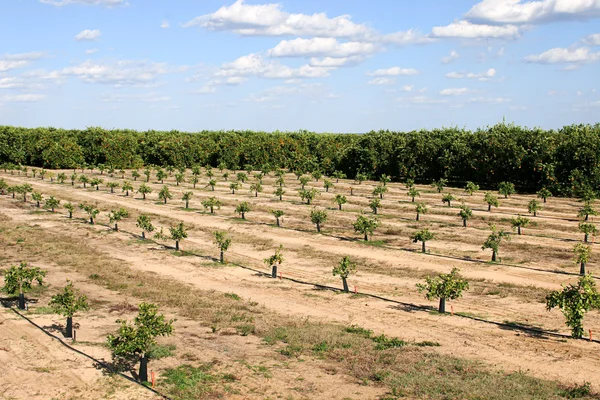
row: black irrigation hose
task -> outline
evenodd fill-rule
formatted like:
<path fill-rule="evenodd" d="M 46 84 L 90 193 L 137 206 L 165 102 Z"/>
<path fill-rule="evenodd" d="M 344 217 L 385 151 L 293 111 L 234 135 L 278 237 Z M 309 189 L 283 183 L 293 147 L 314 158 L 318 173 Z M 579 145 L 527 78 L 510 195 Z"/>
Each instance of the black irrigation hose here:
<path fill-rule="evenodd" d="M 112 373 L 115 373 L 119 375 L 123 378 L 144 388 L 152 392 L 157 395 L 166 400 L 171 400 L 171 398 L 148 386 L 120 372 L 115 370 L 110 366 L 99 360 L 85 353 L 80 350 L 73 347 L 68 344 L 60 338 L 52 334 L 21 313 L 16 310 L 15 308 L 11 307 L 12 311 L 53 339 L 59 341 L 62 345 L 71 350 L 93 361 L 107 370 Z"/>

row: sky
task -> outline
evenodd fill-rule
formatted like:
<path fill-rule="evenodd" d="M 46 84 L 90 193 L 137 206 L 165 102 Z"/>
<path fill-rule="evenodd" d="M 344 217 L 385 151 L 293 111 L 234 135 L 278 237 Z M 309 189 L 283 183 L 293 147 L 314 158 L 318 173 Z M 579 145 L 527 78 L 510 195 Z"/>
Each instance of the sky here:
<path fill-rule="evenodd" d="M 130 0 L 0 0 L 0 125 L 35 126 L 81 129 L 91 126 L 122 129 L 190 131 L 232 129 L 361 133 L 381 129 L 403 131 L 449 127 L 479 129 L 505 120 L 523 126 L 556 129 L 565 125 L 600 122 L 600 0 L 370 0 Z"/>

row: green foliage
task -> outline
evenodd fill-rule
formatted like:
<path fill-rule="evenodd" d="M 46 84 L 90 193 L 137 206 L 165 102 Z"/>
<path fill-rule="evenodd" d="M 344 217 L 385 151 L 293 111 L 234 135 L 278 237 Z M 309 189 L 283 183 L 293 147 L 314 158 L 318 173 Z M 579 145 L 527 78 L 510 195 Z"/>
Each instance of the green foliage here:
<path fill-rule="evenodd" d="M 378 218 L 368 218 L 362 215 L 358 215 L 356 222 L 353 223 L 353 227 L 356 232 L 360 233 L 364 236 L 364 240 L 368 242 L 368 237 L 373 234 L 375 230 L 380 224 Z"/>
<path fill-rule="evenodd" d="M 145 200 L 147 194 L 151 193 L 152 191 L 152 189 L 144 183 L 142 183 L 138 189 L 138 193 L 142 194 L 142 195 Z"/>
<path fill-rule="evenodd" d="M 40 203 L 43 199 L 43 195 L 39 192 L 34 191 L 32 194 L 32 201 L 33 199 L 36 203 L 37 207 L 40 207 Z"/>
<path fill-rule="evenodd" d="M 595 224 L 591 223 L 581 222 L 579 224 L 579 231 L 585 234 L 585 242 L 589 241 L 588 240 L 588 236 L 591 235 L 596 236 L 598 233 L 598 229 L 597 229 Z"/>
<path fill-rule="evenodd" d="M 258 197 L 258 193 L 263 191 L 263 187 L 261 183 L 259 182 L 255 182 L 250 185 L 250 192 L 255 194 L 255 197 Z"/>
<path fill-rule="evenodd" d="M 321 209 L 313 208 L 313 210 L 311 210 L 310 219 L 311 217 L 311 222 L 316 225 L 318 233 L 319 232 L 321 231 L 321 225 L 325 222 L 326 222 L 328 215 L 326 210 L 325 209 Z"/>
<path fill-rule="evenodd" d="M 68 211 L 69 214 L 69 218 L 72 218 L 72 215 L 75 209 L 75 206 L 71 203 L 69 202 L 64 204 L 64 208 Z"/>
<path fill-rule="evenodd" d="M 184 192 L 182 196 L 182 201 L 186 202 L 185 203 L 185 207 L 186 209 L 189 208 L 189 202 L 193 196 L 193 192 L 189 191 L 188 192 Z"/>
<path fill-rule="evenodd" d="M 119 187 L 119 183 L 110 181 L 112 182 L 109 182 L 105 185 L 111 189 L 111 193 L 114 193 L 114 189 L 118 187 Z"/>
<path fill-rule="evenodd" d="M 158 168 L 156 174 L 156 179 L 160 181 L 162 183 L 164 183 L 164 179 L 168 177 L 167 176 L 165 172 L 162 169 Z"/>
<path fill-rule="evenodd" d="M 368 175 L 364 173 L 358 172 L 355 177 L 355 181 L 359 183 L 357 184 L 360 184 L 368 179 Z"/>
<path fill-rule="evenodd" d="M 499 183 L 498 188 L 498 192 L 506 198 L 511 195 L 516 193 L 515 187 L 513 183 L 503 181 Z"/>
<path fill-rule="evenodd" d="M 187 238 L 188 236 L 184 226 L 183 222 L 181 222 L 177 225 L 169 228 L 170 232 L 170 235 L 171 239 L 177 242 L 181 241 Z"/>
<path fill-rule="evenodd" d="M 431 240 L 435 238 L 435 235 L 426 228 L 418 231 L 414 233 L 410 236 L 410 238 L 415 244 L 419 241 L 424 243 Z"/>
<path fill-rule="evenodd" d="M 249 203 L 244 201 L 237 205 L 236 209 L 235 210 L 236 213 L 240 214 L 242 219 L 245 219 L 245 213 L 250 212 L 251 210 Z"/>
<path fill-rule="evenodd" d="M 379 185 L 381 186 L 376 186 L 373 190 L 372 194 L 375 196 L 379 196 L 381 200 L 382 198 L 383 200 L 383 194 L 387 192 L 388 192 L 388 188 L 385 186 Z"/>
<path fill-rule="evenodd" d="M 46 200 L 45 204 L 45 208 L 50 208 L 54 213 L 55 208 L 56 208 L 59 206 L 60 202 L 61 201 L 51 196 Z"/>
<path fill-rule="evenodd" d="M 469 181 L 466 183 L 465 192 L 468 193 L 470 195 L 472 195 L 480 189 L 480 188 L 481 187 L 473 182 Z"/>
<path fill-rule="evenodd" d="M 307 190 L 303 189 L 299 190 L 299 195 L 302 201 L 306 201 L 309 206 L 311 203 L 320 193 L 317 189 L 313 188 Z"/>
<path fill-rule="evenodd" d="M 326 190 L 326 192 L 328 192 L 330 188 L 334 187 L 335 186 L 332 181 L 328 180 L 329 179 L 324 179 L 323 183 Z"/>
<path fill-rule="evenodd" d="M 496 261 L 496 257 L 499 252 L 499 247 L 503 239 L 510 242 L 510 235 L 502 230 L 497 230 L 496 225 L 491 223 L 491 227 L 492 233 L 488 237 L 482 246 L 482 250 L 489 249 L 493 251 L 492 261 Z"/>
<path fill-rule="evenodd" d="M 237 173 L 237 180 L 243 183 L 245 183 L 248 179 L 248 175 L 246 173 L 240 172 L 241 173 Z"/>
<path fill-rule="evenodd" d="M 355 273 L 356 269 L 356 264 L 350 261 L 349 256 L 344 256 L 340 262 L 333 269 L 333 276 L 339 276 L 344 279 L 347 279 L 350 275 Z"/>
<path fill-rule="evenodd" d="M 282 196 L 287 192 L 281 187 L 277 187 L 274 193 L 280 200 L 282 200 Z"/>
<path fill-rule="evenodd" d="M 131 175 L 134 181 L 136 181 L 140 176 L 140 174 L 138 170 L 133 170 L 131 173 Z"/>
<path fill-rule="evenodd" d="M 164 185 L 160 191 L 159 190 L 158 198 L 164 202 L 166 204 L 168 199 L 172 199 L 173 195 L 170 192 L 168 186 Z"/>
<path fill-rule="evenodd" d="M 315 180 L 316 181 L 318 182 L 319 180 L 323 176 L 322 172 L 317 170 L 312 172 L 311 175 Z"/>
<path fill-rule="evenodd" d="M 280 218 L 285 214 L 283 210 L 271 210 L 272 215 L 276 218 L 276 222 L 277 226 L 280 226 Z"/>
<path fill-rule="evenodd" d="M 571 334 L 573 338 L 582 338 L 584 332 L 583 325 L 583 319 L 586 313 L 593 309 L 600 309 L 600 293 L 598 293 L 594 280 L 590 275 L 586 275 L 579 278 L 577 285 L 570 284 L 567 286 L 563 286 L 562 290 L 552 291 L 546 298 L 546 307 L 549 311 L 554 308 L 560 308 L 566 319 L 566 325 L 571 328 Z"/>
<path fill-rule="evenodd" d="M 155 229 L 155 228 L 151 221 L 150 217 L 144 214 L 140 214 L 137 219 L 136 226 L 141 229 L 145 232 L 152 233 Z"/>
<path fill-rule="evenodd" d="M 126 193 L 126 196 L 129 196 L 129 192 L 134 190 L 133 185 L 128 181 L 124 181 L 122 185 L 122 191 Z"/>
<path fill-rule="evenodd" d="M 61 184 L 65 183 L 64 182 L 67 178 L 65 173 L 62 172 L 57 174 L 57 181 Z"/>
<path fill-rule="evenodd" d="M 342 208 L 342 205 L 347 203 L 347 199 L 346 196 L 340 194 L 336 194 L 336 195 L 333 201 L 338 205 L 339 210 L 343 209 Z"/>
<path fill-rule="evenodd" d="M 532 199 L 528 204 L 528 211 L 535 216 L 537 216 L 537 212 L 541 210 L 542 208 L 538 201 L 536 199 Z"/>
<path fill-rule="evenodd" d="M 235 194 L 235 190 L 239 189 L 241 187 L 241 183 L 238 181 L 234 182 L 231 182 L 229 186 L 230 190 L 232 190 L 232 194 Z"/>
<path fill-rule="evenodd" d="M 210 213 L 214 215 L 214 210 L 215 208 L 220 209 L 220 208 L 222 204 L 216 197 L 209 197 L 201 202 L 201 203 L 205 209 L 210 209 Z"/>
<path fill-rule="evenodd" d="M 590 215 L 594 216 L 598 216 L 598 212 L 593 208 L 593 206 L 591 202 L 585 202 L 584 206 L 582 207 L 578 213 L 578 217 L 582 218 L 586 221 L 588 220 Z"/>
<path fill-rule="evenodd" d="M 125 218 L 129 217 L 129 214 L 127 210 L 123 208 L 119 208 L 118 210 L 111 210 L 108 214 L 109 219 L 110 223 L 115 223 L 115 230 L 118 230 L 118 222 Z"/>
<path fill-rule="evenodd" d="M 214 235 L 215 238 L 213 243 L 219 248 L 221 255 L 220 262 L 223 263 L 224 261 L 223 255 L 229 248 L 231 244 L 231 238 L 227 237 L 227 232 L 221 231 L 216 231 L 215 230 Z"/>
<path fill-rule="evenodd" d="M 12 265 L 9 270 L 4 273 L 4 286 L 3 291 L 9 295 L 20 294 L 25 292 L 31 289 L 34 282 L 37 282 L 38 285 L 42 285 L 46 272 L 37 267 L 30 267 L 26 262 L 21 262 L 18 266 Z"/>
<path fill-rule="evenodd" d="M 99 211 L 95 205 L 85 204 L 86 203 L 81 203 L 80 205 L 79 203 L 79 208 L 85 211 L 88 215 L 90 219 L 90 224 L 94 224 L 94 220 L 99 213 Z"/>
<path fill-rule="evenodd" d="M 335 178 L 337 183 L 338 181 L 339 183 L 339 179 L 344 179 L 346 178 L 346 174 L 341 171 L 337 170 L 331 174 L 331 177 Z"/>
<path fill-rule="evenodd" d="M 523 228 L 527 226 L 530 222 L 529 218 L 523 217 L 519 214 L 518 217 L 514 218 L 511 219 L 511 225 L 513 229 L 517 229 L 519 235 L 520 233 L 521 235 L 521 228 Z"/>
<path fill-rule="evenodd" d="M 369 206 L 375 215 L 377 215 L 378 211 L 378 210 L 381 206 L 381 202 L 379 199 L 375 198 L 369 202 Z"/>
<path fill-rule="evenodd" d="M 577 264 L 581 264 L 581 263 L 585 264 L 589 261 L 591 254 L 592 249 L 591 246 L 585 245 L 581 243 L 579 243 L 574 246 L 573 251 L 575 255 L 575 263 Z"/>
<path fill-rule="evenodd" d="M 428 300 L 441 299 L 448 299 L 452 300 L 461 297 L 463 291 L 468 290 L 469 284 L 466 279 L 462 278 L 459 274 L 459 268 L 453 268 L 450 274 L 441 273 L 437 276 L 433 277 L 428 277 L 425 279 L 426 283 L 416 285 L 420 293 L 425 292 L 425 296 Z"/>
<path fill-rule="evenodd" d="M 417 220 L 419 220 L 419 216 L 422 214 L 426 214 L 428 211 L 428 209 L 425 203 L 417 203 L 415 210 L 417 214 Z"/>
<path fill-rule="evenodd" d="M 462 204 L 459 213 L 459 215 L 462 219 L 465 227 L 466 225 L 466 221 L 470 219 L 472 217 L 473 213 L 472 211 L 467 205 L 463 204 Z"/>
<path fill-rule="evenodd" d="M 264 263 L 268 265 L 266 266 L 271 266 L 277 264 L 281 265 L 283 263 L 284 259 L 282 255 L 283 245 L 280 245 L 279 247 L 271 257 L 264 259 Z"/>
<path fill-rule="evenodd" d="M 544 187 L 537 192 L 537 195 L 538 197 L 543 199 L 544 203 L 546 202 L 549 197 L 552 197 L 552 193 L 546 188 Z"/>
<path fill-rule="evenodd" d="M 499 202 L 497 196 L 496 196 L 490 192 L 486 192 L 484 197 L 484 201 L 488 204 L 488 211 L 490 210 L 492 206 L 496 207 L 496 209 L 499 205 Z"/>
<path fill-rule="evenodd" d="M 67 317 L 73 317 L 77 311 L 85 311 L 89 309 L 89 305 L 87 301 L 87 297 L 84 295 L 80 295 L 79 291 L 73 287 L 73 282 L 67 279 L 67 285 L 64 287 L 62 292 L 53 296 L 49 304 L 57 314 Z"/>
<path fill-rule="evenodd" d="M 179 184 L 185 182 L 185 175 L 182 173 L 179 173 L 175 174 L 176 185 L 179 186 Z"/>
<path fill-rule="evenodd" d="M 449 193 L 442 195 L 442 203 L 447 203 L 449 207 L 451 206 L 451 202 L 457 199 L 451 194 Z"/>
<path fill-rule="evenodd" d="M 440 193 L 441 193 L 448 183 L 448 180 L 443 178 L 438 179 L 440 180 L 434 181 L 432 182 L 431 186 L 439 191 L 437 192 Z"/>
<path fill-rule="evenodd" d="M 410 188 L 414 187 L 415 183 L 414 179 L 409 179 L 411 178 L 407 179 L 406 178 L 405 184 L 406 188 L 410 189 Z"/>
<path fill-rule="evenodd" d="M 379 179 L 379 180 L 384 187 L 385 185 L 386 187 L 387 183 L 391 182 L 391 177 L 389 175 L 383 174 L 382 174 Z"/>
<path fill-rule="evenodd" d="M 154 304 L 144 302 L 139 305 L 139 313 L 134 319 L 133 323 L 123 320 L 116 320 L 120 325 L 119 329 L 117 333 L 108 335 L 107 339 L 107 343 L 113 354 L 116 357 L 144 356 L 156 342 L 156 337 L 161 336 L 168 336 L 172 334 L 174 320 L 167 320 L 164 315 L 158 313 L 158 306 Z"/>
<path fill-rule="evenodd" d="M 310 180 L 310 178 L 305 176 L 301 176 L 299 179 L 300 181 L 302 190 L 304 190 L 305 186 Z"/>
<path fill-rule="evenodd" d="M 420 197 L 420 192 L 413 186 L 412 185 L 409 189 L 409 190 L 407 193 L 408 196 L 411 197 L 412 202 L 416 201 L 415 200 L 415 197 Z"/>

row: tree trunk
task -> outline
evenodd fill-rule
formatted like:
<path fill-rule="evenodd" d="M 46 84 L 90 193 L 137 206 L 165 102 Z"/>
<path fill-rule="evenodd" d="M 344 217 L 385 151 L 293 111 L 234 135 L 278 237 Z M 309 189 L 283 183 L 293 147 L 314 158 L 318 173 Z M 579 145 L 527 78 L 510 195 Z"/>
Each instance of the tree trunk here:
<path fill-rule="evenodd" d="M 415 199 L 414 195 L 413 197 L 412 195 L 412 201 L 414 204 Z"/>
<path fill-rule="evenodd" d="M 130 196 L 129 195 L 129 191 L 127 189 L 126 193 L 126 197 Z"/>
<path fill-rule="evenodd" d="M 90 217 L 90 224 L 92 224 L 93 226 L 94 222 L 93 217 Z"/>
<path fill-rule="evenodd" d="M 351 188 L 350 191 L 350 195 L 353 195 L 353 188 Z"/>
<path fill-rule="evenodd" d="M 588 241 L 588 235 L 589 234 L 585 233 L 584 240 L 585 243 L 589 242 Z"/>
<path fill-rule="evenodd" d="M 69 211 L 69 219 L 72 219 L 72 213 L 73 212 Z"/>
<path fill-rule="evenodd" d="M 18 308 L 22 310 L 25 310 L 25 298 L 23 293 L 20 293 L 19 295 Z"/>
<path fill-rule="evenodd" d="M 188 207 L 189 205 L 189 203 L 186 199 L 186 208 L 185 206 L 186 209 L 190 207 Z"/>
<path fill-rule="evenodd" d="M 493 250 L 492 258 L 492 262 L 496 262 L 497 260 L 497 255 L 496 251 Z"/>
<path fill-rule="evenodd" d="M 280 195 L 279 198 L 280 201 L 282 201 L 282 195 Z"/>
<path fill-rule="evenodd" d="M 276 218 L 276 223 L 277 227 L 280 227 L 280 222 L 279 218 Z"/>
<path fill-rule="evenodd" d="M 326 192 L 328 192 L 328 187 L 326 187 Z"/>
<path fill-rule="evenodd" d="M 347 279 L 343 277 L 342 278 L 343 288 L 344 292 L 348 293 L 349 291 L 348 285 L 347 283 Z"/>
<path fill-rule="evenodd" d="M 40 206 L 40 202 L 38 201 L 36 201 L 36 207 L 39 208 Z"/>
<path fill-rule="evenodd" d="M 164 200 L 164 204 L 168 203 L 167 202 L 167 198 L 165 195 Z"/>
<path fill-rule="evenodd" d="M 99 189 L 99 185 L 97 185 L 96 188 L 97 192 Z"/>
<path fill-rule="evenodd" d="M 245 219 L 245 212 L 240 213 L 242 214 L 242 219 Z"/>
<path fill-rule="evenodd" d="M 316 225 L 318 233 L 322 232 L 321 231 L 320 227 L 320 223 L 318 222 L 317 221 Z"/>
<path fill-rule="evenodd" d="M 368 235 L 366 232 L 364 235 L 364 240 L 367 241 L 368 241 Z"/>
<path fill-rule="evenodd" d="M 67 317 L 66 325 L 65 336 L 67 338 L 72 338 L 73 336 L 72 334 L 73 330 L 72 321 L 72 317 Z"/>
<path fill-rule="evenodd" d="M 142 355 L 140 359 L 140 365 L 138 377 L 139 381 L 143 382 L 147 382 L 148 381 L 147 360 L 146 356 Z"/>
<path fill-rule="evenodd" d="M 146 196 L 145 192 L 141 194 L 143 194 L 143 200 L 147 199 L 146 198 Z"/>
<path fill-rule="evenodd" d="M 439 303 L 439 313 L 445 313 L 445 298 L 440 298 Z"/>
<path fill-rule="evenodd" d="M 488 212 L 491 212 L 491 204 L 488 204 Z"/>
<path fill-rule="evenodd" d="M 518 235 L 521 235 L 521 226 L 518 226 L 517 229 Z"/>
<path fill-rule="evenodd" d="M 533 213 L 535 218 L 537 215 L 537 211 L 533 211 L 535 212 Z"/>
<path fill-rule="evenodd" d="M 146 239 L 145 235 L 145 231 L 142 231 L 142 239 L 145 240 Z"/>
<path fill-rule="evenodd" d="M 118 232 L 119 231 L 118 226 L 117 222 L 116 224 L 115 222 L 114 230 Z"/>
<path fill-rule="evenodd" d="M 585 221 L 588 221 L 589 217 L 589 214 L 586 214 Z"/>
<path fill-rule="evenodd" d="M 342 204 L 338 204 L 339 209 L 341 212 L 342 208 Z"/>
<path fill-rule="evenodd" d="M 115 193 L 114 192 L 114 187 L 111 186 L 110 190 L 111 188 L 111 194 Z"/>
<path fill-rule="evenodd" d="M 258 191 L 255 191 L 255 197 L 259 196 L 258 195 Z"/>
<path fill-rule="evenodd" d="M 420 219 L 420 215 L 418 212 L 416 216 L 416 221 L 419 221 Z"/>
<path fill-rule="evenodd" d="M 214 207 L 212 206 L 210 206 L 210 213 L 213 214 L 214 214 Z"/>
<path fill-rule="evenodd" d="M 215 192 L 215 186 L 211 186 L 213 192 L 214 190 Z"/>
<path fill-rule="evenodd" d="M 379 209 L 375 208 L 374 207 L 373 211 L 376 216 L 377 214 L 377 210 Z"/>
<path fill-rule="evenodd" d="M 425 253 L 426 253 L 426 242 L 424 241 L 422 241 L 422 252 Z"/>
<path fill-rule="evenodd" d="M 380 199 L 383 199 L 383 195 L 384 194 L 380 193 Z"/>
<path fill-rule="evenodd" d="M 547 202 L 547 198 L 543 198 L 543 202 L 546 203 Z"/>
<path fill-rule="evenodd" d="M 222 249 L 220 252 L 220 263 L 224 263 L 224 253 Z"/>
<path fill-rule="evenodd" d="M 179 251 L 179 242 L 177 239 L 175 242 L 175 247 L 176 251 Z"/>
<path fill-rule="evenodd" d="M 585 262 L 581 262 L 580 267 L 580 275 L 586 275 L 586 264 Z"/>
<path fill-rule="evenodd" d="M 467 219 L 465 218 L 463 218 L 463 227 L 465 227 L 466 229 L 467 225 Z"/>
<path fill-rule="evenodd" d="M 277 276 L 277 265 L 272 265 L 272 275 L 271 273 L 272 278 L 276 278 Z"/>

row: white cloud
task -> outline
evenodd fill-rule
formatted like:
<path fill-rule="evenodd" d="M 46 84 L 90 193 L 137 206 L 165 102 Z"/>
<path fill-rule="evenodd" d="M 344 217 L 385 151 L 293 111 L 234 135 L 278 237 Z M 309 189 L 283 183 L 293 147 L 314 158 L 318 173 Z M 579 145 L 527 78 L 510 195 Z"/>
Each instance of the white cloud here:
<path fill-rule="evenodd" d="M 444 104 L 448 103 L 448 100 L 444 99 L 431 98 L 421 95 L 418 96 L 398 98 L 397 100 L 401 103 L 417 105 L 425 105 L 440 104 Z"/>
<path fill-rule="evenodd" d="M 546 51 L 538 55 L 532 55 L 525 57 L 525 61 L 532 63 L 551 64 L 567 63 L 580 64 L 595 62 L 600 60 L 600 52 L 593 52 L 587 47 L 581 47 L 577 48 L 554 48 Z"/>
<path fill-rule="evenodd" d="M 392 78 L 380 77 L 368 81 L 368 84 L 373 85 L 391 85 L 396 83 L 396 79 Z"/>
<path fill-rule="evenodd" d="M 230 31 L 243 36 L 293 36 L 331 38 L 345 38 L 351 40 L 356 40 L 374 42 L 381 42 L 398 45 L 403 45 L 413 43 L 425 43 L 432 40 L 414 30 L 383 35 L 364 24 L 354 23 L 349 15 L 343 15 L 336 17 L 330 18 L 324 13 L 317 13 L 310 15 L 298 13 L 289 13 L 283 10 L 280 3 L 271 3 L 256 5 L 247 4 L 242 0 L 238 0 L 230 6 L 223 6 L 213 13 L 208 14 L 197 17 L 186 23 L 184 27 L 198 26 L 206 29 L 218 31 Z"/>
<path fill-rule="evenodd" d="M 364 42 L 350 42 L 340 43 L 336 38 L 326 38 L 318 37 L 309 39 L 298 38 L 293 40 L 284 40 L 272 49 L 268 51 L 268 55 L 275 57 L 341 57 L 339 58 L 372 54 L 378 50 L 377 46 L 372 43 Z"/>
<path fill-rule="evenodd" d="M 96 29 L 92 30 L 87 29 L 80 32 L 80 33 L 75 36 L 75 40 L 78 41 L 93 41 L 98 39 L 101 35 L 101 31 Z"/>
<path fill-rule="evenodd" d="M 466 94 L 470 92 L 471 91 L 467 88 L 447 88 L 440 91 L 440 95 L 447 96 L 458 96 Z"/>
<path fill-rule="evenodd" d="M 353 66 L 358 64 L 364 60 L 365 58 L 361 56 L 354 56 L 350 57 L 336 58 L 331 57 L 319 58 L 314 57 L 310 59 L 309 65 L 314 67 L 335 68 Z"/>
<path fill-rule="evenodd" d="M 103 84 L 108 84 L 116 87 L 127 86 L 154 86 L 159 76 L 172 72 L 176 72 L 175 68 L 170 68 L 166 63 L 155 63 L 143 61 L 135 61 L 123 60 L 112 63 L 93 62 L 89 60 L 80 64 L 48 73 L 46 77 L 51 78 L 59 79 L 63 77 L 74 76 L 88 83 Z"/>
<path fill-rule="evenodd" d="M 340 97 L 339 95 L 329 92 L 322 84 L 316 83 L 307 83 L 290 86 L 275 86 L 264 90 L 258 93 L 252 95 L 246 98 L 245 101 L 250 102 L 263 103 L 287 100 L 293 97 L 305 97 L 315 101 L 335 99 Z"/>
<path fill-rule="evenodd" d="M 310 78 L 326 77 L 333 68 L 321 67 L 315 67 L 307 64 L 297 68 L 292 68 L 269 60 L 265 60 L 261 55 L 253 53 L 241 57 L 230 63 L 223 64 L 220 70 L 214 74 L 218 77 L 241 77 L 252 76 L 275 79 Z"/>
<path fill-rule="evenodd" d="M 41 3 L 47 4 L 55 6 L 61 6 L 77 4 L 86 5 L 101 5 L 111 7 L 124 5 L 128 4 L 126 0 L 40 0 Z"/>
<path fill-rule="evenodd" d="M 600 46 L 600 34 L 591 34 L 582 39 L 582 42 L 590 46 Z"/>
<path fill-rule="evenodd" d="M 89 49 L 85 51 L 85 55 L 86 54 L 90 55 L 95 53 L 98 52 L 98 49 L 94 48 L 95 49 Z"/>
<path fill-rule="evenodd" d="M 46 96 L 41 94 L 16 94 L 14 95 L 8 95 L 0 96 L 0 101 L 7 102 L 35 102 L 43 100 Z"/>
<path fill-rule="evenodd" d="M 452 62 L 460 57 L 459 53 L 454 50 L 452 50 L 448 56 L 442 58 L 441 61 L 443 64 L 447 64 Z"/>
<path fill-rule="evenodd" d="M 160 27 L 163 29 L 167 29 L 171 26 L 170 25 L 169 21 L 165 20 L 161 23 Z"/>
<path fill-rule="evenodd" d="M 513 0 L 484 0 L 479 3 L 474 5 L 465 16 L 468 20 L 482 22 L 488 22 L 496 24 L 533 24 L 549 22 L 559 20 L 588 20 L 592 18 L 600 17 L 600 1 L 596 0 L 541 0 L 535 1 Z"/>
<path fill-rule="evenodd" d="M 30 65 L 34 61 L 44 57 L 46 53 L 40 52 L 29 52 L 31 53 L 8 54 L 3 55 L 5 56 L 0 56 L 0 72 L 4 72 L 9 70 L 26 67 Z"/>
<path fill-rule="evenodd" d="M 502 97 L 474 97 L 476 98 L 471 98 L 467 101 L 470 103 L 479 103 L 492 104 L 496 104 L 507 103 L 512 101 L 511 99 Z"/>
<path fill-rule="evenodd" d="M 550 90 L 547 92 L 548 96 L 555 96 L 558 92 L 554 90 Z"/>
<path fill-rule="evenodd" d="M 479 73 L 455 72 L 451 72 L 445 75 L 447 78 L 456 79 L 476 79 L 480 81 L 487 81 L 492 79 L 496 75 L 496 71 L 493 67 L 487 70 L 487 71 Z"/>
<path fill-rule="evenodd" d="M 191 94 L 211 94 L 216 92 L 216 87 L 213 85 L 209 84 L 201 87 L 201 88 L 191 92 L 193 93 Z"/>
<path fill-rule="evenodd" d="M 385 69 L 379 69 L 372 72 L 368 72 L 367 75 L 376 77 L 387 76 L 413 75 L 420 73 L 418 70 L 409 68 L 392 67 Z"/>
<path fill-rule="evenodd" d="M 520 36 L 519 28 L 513 25 L 500 26 L 494 25 L 490 25 L 474 24 L 467 21 L 458 21 L 445 26 L 439 26 L 433 27 L 431 36 L 434 38 L 451 38 L 474 39 L 509 39 L 516 38 Z"/>
<path fill-rule="evenodd" d="M 101 97 L 101 101 L 106 102 L 114 102 L 137 101 L 149 103 L 158 103 L 167 102 L 172 99 L 168 96 L 162 96 L 154 92 L 142 94 L 122 94 L 113 92 L 105 94 Z"/>

